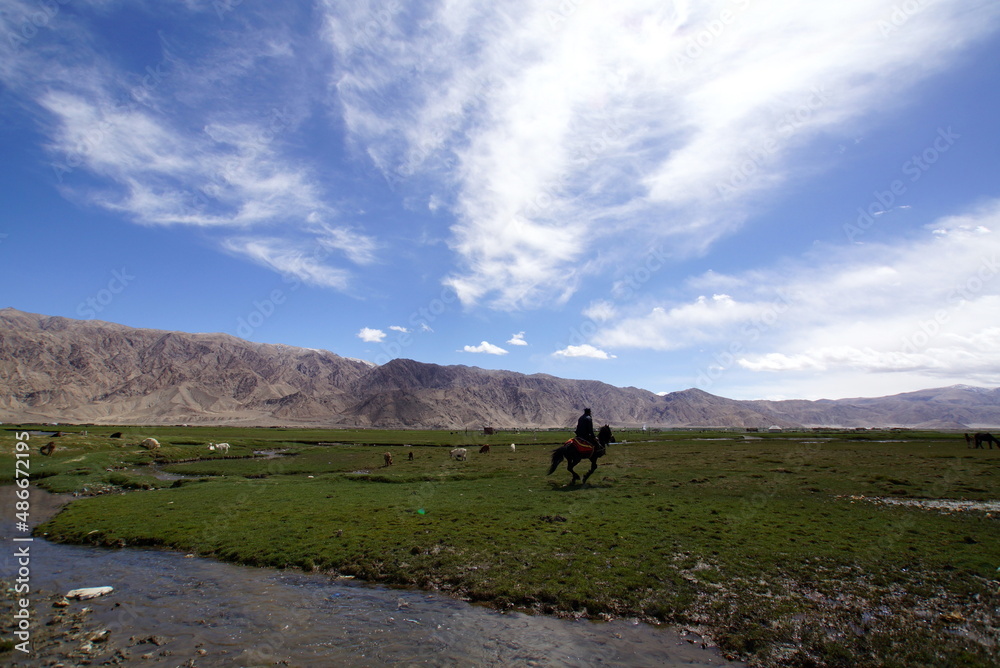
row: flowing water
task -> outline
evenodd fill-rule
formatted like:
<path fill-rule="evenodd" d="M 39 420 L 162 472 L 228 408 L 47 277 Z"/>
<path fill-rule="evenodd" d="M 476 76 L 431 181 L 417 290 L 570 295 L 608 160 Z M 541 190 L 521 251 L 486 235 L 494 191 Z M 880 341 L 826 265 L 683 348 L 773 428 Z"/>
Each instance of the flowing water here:
<path fill-rule="evenodd" d="M 124 665 L 159 666 L 390 666 L 733 666 L 716 651 L 688 642 L 675 630 L 622 620 L 604 623 L 565 620 L 517 613 L 503 614 L 433 593 L 368 585 L 317 574 L 243 567 L 161 550 L 110 549 L 54 544 L 36 537 L 31 543 L 12 543 L 12 536 L 25 536 L 13 526 L 14 487 L 0 487 L 5 552 L 0 560 L 0 576 L 13 579 L 18 569 L 11 545 L 30 545 L 32 595 L 43 622 L 52 613 L 39 590 L 63 593 L 75 588 L 110 585 L 115 591 L 108 596 L 71 604 L 67 611 L 89 607 L 88 624 L 111 630 L 110 638 L 128 651 Z M 68 500 L 31 487 L 32 523 L 39 522 L 56 512 Z M 14 654 L 18 666 L 53 665 L 54 657 Z"/>

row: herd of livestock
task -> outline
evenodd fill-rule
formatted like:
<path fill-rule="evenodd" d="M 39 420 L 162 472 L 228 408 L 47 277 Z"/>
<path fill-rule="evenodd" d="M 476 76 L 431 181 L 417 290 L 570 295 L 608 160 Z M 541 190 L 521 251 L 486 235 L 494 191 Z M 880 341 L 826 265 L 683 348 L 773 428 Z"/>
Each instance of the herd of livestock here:
<path fill-rule="evenodd" d="M 457 461 L 466 461 L 468 457 L 468 448 L 457 447 L 451 450 L 449 454 L 450 458 Z M 386 452 L 383 454 L 384 466 L 391 466 L 393 463 L 393 457 L 391 452 Z M 479 454 L 488 454 L 492 448 L 488 443 L 479 448 Z M 409 451 L 407 459 L 411 462 L 414 458 L 413 451 Z M 512 452 L 516 452 L 516 445 L 512 442 L 509 447 Z"/>
<path fill-rule="evenodd" d="M 965 433 L 964 437 L 968 447 L 983 449 L 985 443 L 991 450 L 995 443 L 1000 450 L 1000 441 L 990 433 L 981 432 L 973 434 Z M 466 461 L 468 457 L 468 448 L 458 447 L 450 450 L 450 458 L 459 461 Z M 208 443 L 208 451 L 219 452 L 227 455 L 231 446 L 227 443 Z M 160 444 L 156 438 L 146 438 L 137 445 L 149 450 L 159 449 Z M 55 441 L 50 441 L 38 449 L 41 454 L 47 456 L 51 455 L 56 449 Z M 393 458 L 391 452 L 384 452 L 383 457 L 385 466 L 393 465 Z M 489 454 L 491 446 L 487 444 L 479 448 L 479 454 Z M 110 438 L 122 438 L 121 431 L 110 435 Z M 512 452 L 516 450 L 516 445 L 512 442 L 509 447 Z M 414 457 L 412 451 L 408 453 L 408 460 L 412 461 Z"/>

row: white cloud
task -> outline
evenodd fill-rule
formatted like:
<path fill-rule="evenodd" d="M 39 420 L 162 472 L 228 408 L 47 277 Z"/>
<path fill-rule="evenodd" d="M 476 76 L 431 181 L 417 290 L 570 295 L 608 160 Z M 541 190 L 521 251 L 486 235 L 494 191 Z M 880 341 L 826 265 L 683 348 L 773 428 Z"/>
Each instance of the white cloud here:
<path fill-rule="evenodd" d="M 802 160 L 801 148 L 818 137 L 856 132 L 858 123 L 885 110 L 885 99 L 902 99 L 915 82 L 947 64 L 953 54 L 995 28 L 1000 7 L 986 1 L 923 3 L 889 39 L 880 28 L 896 10 L 896 0 L 847 0 L 835 3 L 665 3 L 654 0 L 577 4 L 565 15 L 547 4 L 450 2 L 431 7 L 418 23 L 403 8 L 395 12 L 376 3 L 346 3 L 327 1 L 328 41 L 346 66 L 335 82 L 350 132 L 390 180 L 425 179 L 454 190 L 446 200 L 457 218 L 451 243 L 462 264 L 446 279 L 464 304 L 486 302 L 496 308 L 513 309 L 566 302 L 586 273 L 635 252 L 655 238 L 668 239 L 678 253 L 699 252 L 743 223 L 747 209 L 797 173 L 820 167 Z M 598 244 L 607 250 L 600 263 L 589 259 Z M 399 104 L 383 104 L 390 92 Z"/>
<path fill-rule="evenodd" d="M 356 264 L 365 265 L 375 262 L 375 252 L 377 245 L 373 238 L 348 227 L 334 227 L 324 223 L 316 233 L 316 242 L 324 249 L 343 253 L 349 260 Z"/>
<path fill-rule="evenodd" d="M 402 333 L 409 333 L 409 331 L 406 327 L 394 325 L 393 325 L 389 327 L 390 328 L 388 329 Z"/>
<path fill-rule="evenodd" d="M 474 346 L 468 345 L 464 346 L 463 351 L 470 353 L 482 353 L 496 355 L 503 355 L 508 353 L 508 351 L 493 344 L 491 344 L 486 341 L 482 341 L 478 346 Z"/>
<path fill-rule="evenodd" d="M 924 236 L 887 245 L 872 244 L 839 248 L 824 247 L 795 264 L 786 262 L 781 268 L 728 277 L 715 274 L 707 282 L 725 286 L 737 296 L 718 294 L 624 319 L 592 336 L 593 344 L 661 350 L 701 348 L 715 355 L 709 369 L 714 377 L 733 367 L 752 372 L 783 372 L 783 379 L 794 373 L 821 386 L 824 381 L 815 373 L 835 377 L 850 373 L 856 385 L 857 374 L 892 374 L 923 386 L 961 382 L 1000 385 L 1000 326 L 988 314 L 1000 313 L 1000 232 L 1000 199 L 962 215 L 948 217 L 926 227 Z"/>
<path fill-rule="evenodd" d="M 250 258 L 259 264 L 287 276 L 291 276 L 309 284 L 341 290 L 345 290 L 349 287 L 350 277 L 347 271 L 325 265 L 322 261 L 309 253 L 315 249 L 307 243 L 299 243 L 281 238 L 265 237 L 259 238 L 243 237 L 225 239 L 222 243 L 222 248 Z"/>
<path fill-rule="evenodd" d="M 574 345 L 570 345 L 565 348 L 552 353 L 552 357 L 574 358 L 615 359 L 616 356 L 608 353 L 589 344 L 583 344 L 578 346 Z"/>
<path fill-rule="evenodd" d="M 56 170 L 65 175 L 81 167 L 107 179 L 109 186 L 92 197 L 98 205 L 124 214 L 142 223 L 241 227 L 306 218 L 326 208 L 309 176 L 277 154 L 273 146 L 259 141 L 263 127 L 247 124 L 209 124 L 200 135 L 175 128 L 168 114 L 160 114 L 135 104 L 116 105 L 108 88 L 113 84 L 96 74 L 80 78 L 95 87 L 73 91 L 48 90 L 37 101 L 55 120 L 49 147 L 56 158 Z"/>
<path fill-rule="evenodd" d="M 316 285 L 342 290 L 348 285 L 349 272 L 328 265 L 336 254 L 359 266 L 375 262 L 376 241 L 355 228 L 336 223 L 338 213 L 326 202 L 325 187 L 304 161 L 290 155 L 288 141 L 301 121 L 308 88 L 292 91 L 305 62 L 293 49 L 280 19 L 256 29 L 248 21 L 239 32 L 220 33 L 216 39 L 190 47 L 184 56 L 178 56 L 170 39 L 160 41 L 160 59 L 135 72 L 124 68 L 95 46 L 102 37 L 74 13 L 58 12 L 33 38 L 29 47 L 5 53 L 6 39 L 0 53 L 10 57 L 0 69 L 0 82 L 21 95 L 35 114 L 63 194 L 96 205 L 144 225 L 182 225 L 202 228 L 226 249 L 249 257 L 261 265 Z M 7 0 L 8 18 L 22 14 L 27 4 Z M 190 3 L 190 11 L 204 10 Z"/>
<path fill-rule="evenodd" d="M 511 339 L 507 340 L 507 344 L 518 346 L 526 346 L 529 344 L 524 340 L 525 333 L 523 331 L 512 335 Z"/>
<path fill-rule="evenodd" d="M 601 345 L 659 350 L 675 350 L 710 341 L 722 340 L 733 335 L 734 329 L 768 317 L 787 308 L 778 298 L 773 301 L 737 301 L 727 294 L 715 294 L 710 297 L 700 296 L 690 303 L 675 305 L 670 307 L 656 306 L 644 315 L 618 319 L 612 327 L 602 330 L 595 335 L 594 341 Z"/>
<path fill-rule="evenodd" d="M 582 312 L 584 316 L 592 320 L 599 322 L 604 322 L 612 320 L 617 314 L 615 306 L 611 302 L 604 300 L 600 300 L 592 303 Z"/>
<path fill-rule="evenodd" d="M 380 343 L 385 339 L 386 333 L 382 330 L 365 327 L 358 332 L 357 337 L 366 342 L 373 343 Z"/>

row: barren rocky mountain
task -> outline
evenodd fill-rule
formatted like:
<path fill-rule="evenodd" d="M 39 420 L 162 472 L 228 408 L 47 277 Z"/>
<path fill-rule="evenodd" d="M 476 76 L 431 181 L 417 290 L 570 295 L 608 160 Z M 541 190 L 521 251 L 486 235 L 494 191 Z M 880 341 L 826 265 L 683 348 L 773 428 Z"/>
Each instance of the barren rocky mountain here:
<path fill-rule="evenodd" d="M 0 384 L 0 414 L 5 419 L 27 419 L 105 423 L 187 423 L 265 421 L 269 423 L 312 421 L 323 415 L 336 415 L 353 402 L 346 387 L 372 369 L 370 364 L 324 352 L 278 345 L 256 344 L 224 334 L 192 334 L 132 328 L 110 323 L 41 316 L 5 309 L 0 310 Z"/>
<path fill-rule="evenodd" d="M 661 395 L 635 388 L 622 388 L 595 381 L 567 380 L 544 374 L 529 375 L 462 366 L 442 366 L 398 358 L 380 366 L 323 351 L 246 341 L 226 334 L 195 334 L 135 328 L 99 321 L 85 321 L 31 314 L 9 308 L 0 310 L 0 420 L 116 424 L 238 424 L 348 426 L 392 428 L 570 427 L 584 406 L 594 407 L 596 420 L 620 427 L 692 427 L 903 426 L 964 429 L 1000 424 L 1000 390 L 958 386 L 881 398 L 828 401 L 735 401 L 692 389 Z"/>

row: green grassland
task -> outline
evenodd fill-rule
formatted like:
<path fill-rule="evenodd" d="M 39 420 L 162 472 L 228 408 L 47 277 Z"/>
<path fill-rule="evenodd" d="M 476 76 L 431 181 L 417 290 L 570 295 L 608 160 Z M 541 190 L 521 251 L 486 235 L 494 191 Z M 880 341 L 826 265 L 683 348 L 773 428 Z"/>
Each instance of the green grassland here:
<path fill-rule="evenodd" d="M 547 478 L 548 453 L 569 433 L 528 432 L 490 436 L 464 432 L 151 427 L 123 429 L 124 439 L 109 439 L 110 428 L 77 427 L 58 438 L 32 436 L 31 473 L 36 484 L 51 490 L 87 493 L 39 529 L 52 540 L 111 546 L 162 546 L 245 564 L 322 571 L 386 583 L 436 589 L 498 607 L 595 618 L 627 616 L 682 625 L 708 634 L 729 655 L 760 665 L 844 666 L 995 665 L 1000 639 L 1000 513 L 935 510 L 873 503 L 857 497 L 997 500 L 1000 450 L 968 450 L 961 435 L 918 432 L 865 432 L 754 434 L 679 432 L 615 434 L 626 443 L 613 444 L 588 486 L 570 486 L 565 466 Z M 1 477 L 13 477 L 13 431 L 0 436 Z M 447 454 L 456 444 L 469 448 L 469 461 L 453 461 Z M 43 458 L 36 449 L 50 439 L 58 442 L 55 454 Z M 206 450 L 208 441 L 231 443 L 228 455 Z M 151 435 L 163 445 L 149 452 L 136 444 Z M 393 454 L 393 466 L 383 466 L 384 452 Z M 477 453 L 485 442 L 494 445 L 490 454 Z"/>

